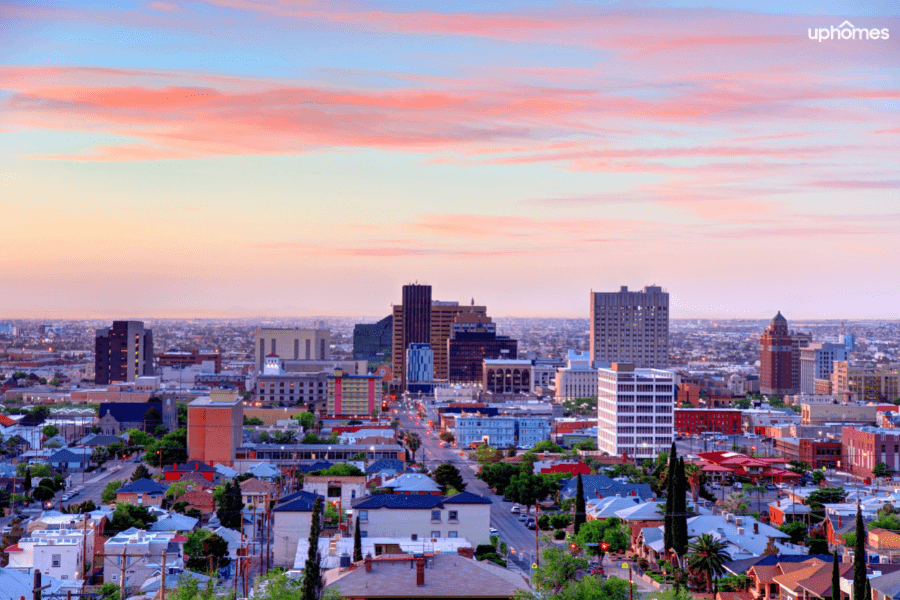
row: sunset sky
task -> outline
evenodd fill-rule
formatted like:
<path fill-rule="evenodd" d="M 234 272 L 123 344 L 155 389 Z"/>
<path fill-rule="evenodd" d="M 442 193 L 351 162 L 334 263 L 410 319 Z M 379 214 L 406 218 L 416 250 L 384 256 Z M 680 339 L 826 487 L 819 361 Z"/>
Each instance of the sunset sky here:
<path fill-rule="evenodd" d="M 900 318 L 900 19 L 896 0 L 797 2 L 746 0 L 635 2 L 240 0 L 72 2 L 0 2 L 0 203 L 4 224 L 0 253 L 4 281 L 0 317 L 95 317 L 385 315 L 407 281 L 430 282 L 435 299 L 483 302 L 494 316 L 588 316 L 588 292 L 658 284 L 670 291 L 673 317 L 768 318 L 779 310 L 789 318 Z M 889 40 L 810 40 L 807 29 L 838 27 L 846 20 L 857 28 L 889 28 Z"/>

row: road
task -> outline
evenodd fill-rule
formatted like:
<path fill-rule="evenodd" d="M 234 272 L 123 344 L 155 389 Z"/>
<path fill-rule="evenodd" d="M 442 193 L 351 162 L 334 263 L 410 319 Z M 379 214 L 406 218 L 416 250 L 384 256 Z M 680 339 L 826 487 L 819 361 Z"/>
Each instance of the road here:
<path fill-rule="evenodd" d="M 444 448 L 440 447 L 439 431 L 428 428 L 427 421 L 417 419 L 415 414 L 407 411 L 402 402 L 396 407 L 398 412 L 396 416 L 401 423 L 400 430 L 417 432 L 422 441 L 422 445 L 417 452 L 416 458 L 421 460 L 424 455 L 425 465 L 432 470 L 443 463 L 450 463 L 458 468 L 467 485 L 466 491 L 488 497 L 492 500 L 491 515 L 491 526 L 497 529 L 500 539 L 510 547 L 510 557 L 516 560 L 519 565 L 525 564 L 525 570 L 529 571 L 534 558 L 536 544 L 534 531 L 528 530 L 525 526 L 511 510 L 513 503 L 503 501 L 502 497 L 495 494 L 486 484 L 476 477 L 479 468 L 477 463 L 459 454 L 467 454 L 454 447 Z"/>
<path fill-rule="evenodd" d="M 71 489 L 79 489 L 78 494 L 68 502 L 63 502 L 61 506 L 67 506 L 73 504 L 79 504 L 90 499 L 98 506 L 102 505 L 101 495 L 107 484 L 111 481 L 117 480 L 126 482 L 130 480 L 132 474 L 139 463 L 131 461 L 111 461 L 104 464 L 106 470 L 99 473 L 95 471 L 90 473 L 76 474 L 72 476 L 73 483 Z M 62 495 L 68 491 L 64 491 L 56 494 L 53 500 L 56 508 L 60 505 Z"/>

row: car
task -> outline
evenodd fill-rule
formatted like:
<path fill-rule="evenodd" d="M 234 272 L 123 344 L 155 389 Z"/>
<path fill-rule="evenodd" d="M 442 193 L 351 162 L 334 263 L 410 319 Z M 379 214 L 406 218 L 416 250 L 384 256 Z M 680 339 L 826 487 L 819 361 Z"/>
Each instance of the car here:
<path fill-rule="evenodd" d="M 710 484 L 711 489 L 718 490 L 719 490 L 723 487 L 717 482 L 714 482 Z"/>
<path fill-rule="evenodd" d="M 514 513 L 520 513 L 521 509 L 518 505 L 513 505 L 511 509 L 511 512 Z"/>
<path fill-rule="evenodd" d="M 69 494 L 63 494 L 61 498 L 61 499 L 63 502 L 67 502 L 71 499 L 70 498 Z"/>
<path fill-rule="evenodd" d="M 499 532 L 496 528 L 492 527 L 490 527 L 489 532 L 490 530 L 490 535 L 494 536 L 499 534 Z"/>
<path fill-rule="evenodd" d="M 733 488 L 737 490 L 741 490 L 742 488 L 743 487 L 741 482 L 734 482 L 733 487 Z"/>
<path fill-rule="evenodd" d="M 525 513 L 521 513 L 519 517 L 519 521 L 524 522 L 526 522 L 527 521 L 529 517 Z"/>
<path fill-rule="evenodd" d="M 685 438 L 682 436 L 676 436 L 673 438 L 677 441 L 681 441 Z"/>
<path fill-rule="evenodd" d="M 767 486 L 766 487 L 767 491 L 775 491 L 777 490 L 776 486 L 770 483 L 765 485 Z"/>
<path fill-rule="evenodd" d="M 536 528 L 534 521 L 530 521 L 526 523 L 526 528 L 533 530 Z"/>

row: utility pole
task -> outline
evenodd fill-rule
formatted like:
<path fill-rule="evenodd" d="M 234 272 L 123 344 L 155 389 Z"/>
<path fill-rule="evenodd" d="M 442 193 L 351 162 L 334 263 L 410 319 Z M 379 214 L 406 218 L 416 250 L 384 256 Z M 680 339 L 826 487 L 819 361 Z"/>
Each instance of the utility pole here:
<path fill-rule="evenodd" d="M 82 578 L 83 582 L 81 592 L 83 594 L 85 589 L 85 585 L 87 580 L 88 563 L 86 539 L 87 531 L 87 524 L 88 518 L 87 514 L 84 514 L 83 527 L 83 534 L 82 551 L 84 572 Z M 91 558 L 90 564 L 91 568 L 93 565 L 93 561 Z"/>
<path fill-rule="evenodd" d="M 166 552 L 164 549 L 161 554 L 161 575 L 160 596 L 160 600 L 165 600 L 166 588 L 166 577 L 167 573 L 166 566 Z"/>
<path fill-rule="evenodd" d="M 126 571 L 127 553 L 127 548 L 123 548 L 121 559 L 120 589 L 120 600 L 125 600 L 126 596 L 125 575 Z"/>

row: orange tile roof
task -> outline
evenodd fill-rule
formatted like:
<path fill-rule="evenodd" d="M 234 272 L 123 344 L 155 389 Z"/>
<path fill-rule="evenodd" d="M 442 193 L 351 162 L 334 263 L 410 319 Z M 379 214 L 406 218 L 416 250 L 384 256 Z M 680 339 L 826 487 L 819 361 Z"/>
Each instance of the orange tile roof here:
<path fill-rule="evenodd" d="M 879 542 L 877 547 L 881 549 L 888 548 L 900 548 L 900 535 L 889 530 L 878 528 L 874 528 L 868 531 L 870 536 L 873 534 L 877 535 Z"/>
<path fill-rule="evenodd" d="M 824 565 L 828 565 L 829 573 L 831 568 L 830 563 L 826 563 L 818 559 L 814 559 L 811 561 L 800 563 L 803 567 L 774 577 L 774 581 L 783 587 L 795 593 L 801 587 L 798 582 L 812 578 Z"/>

